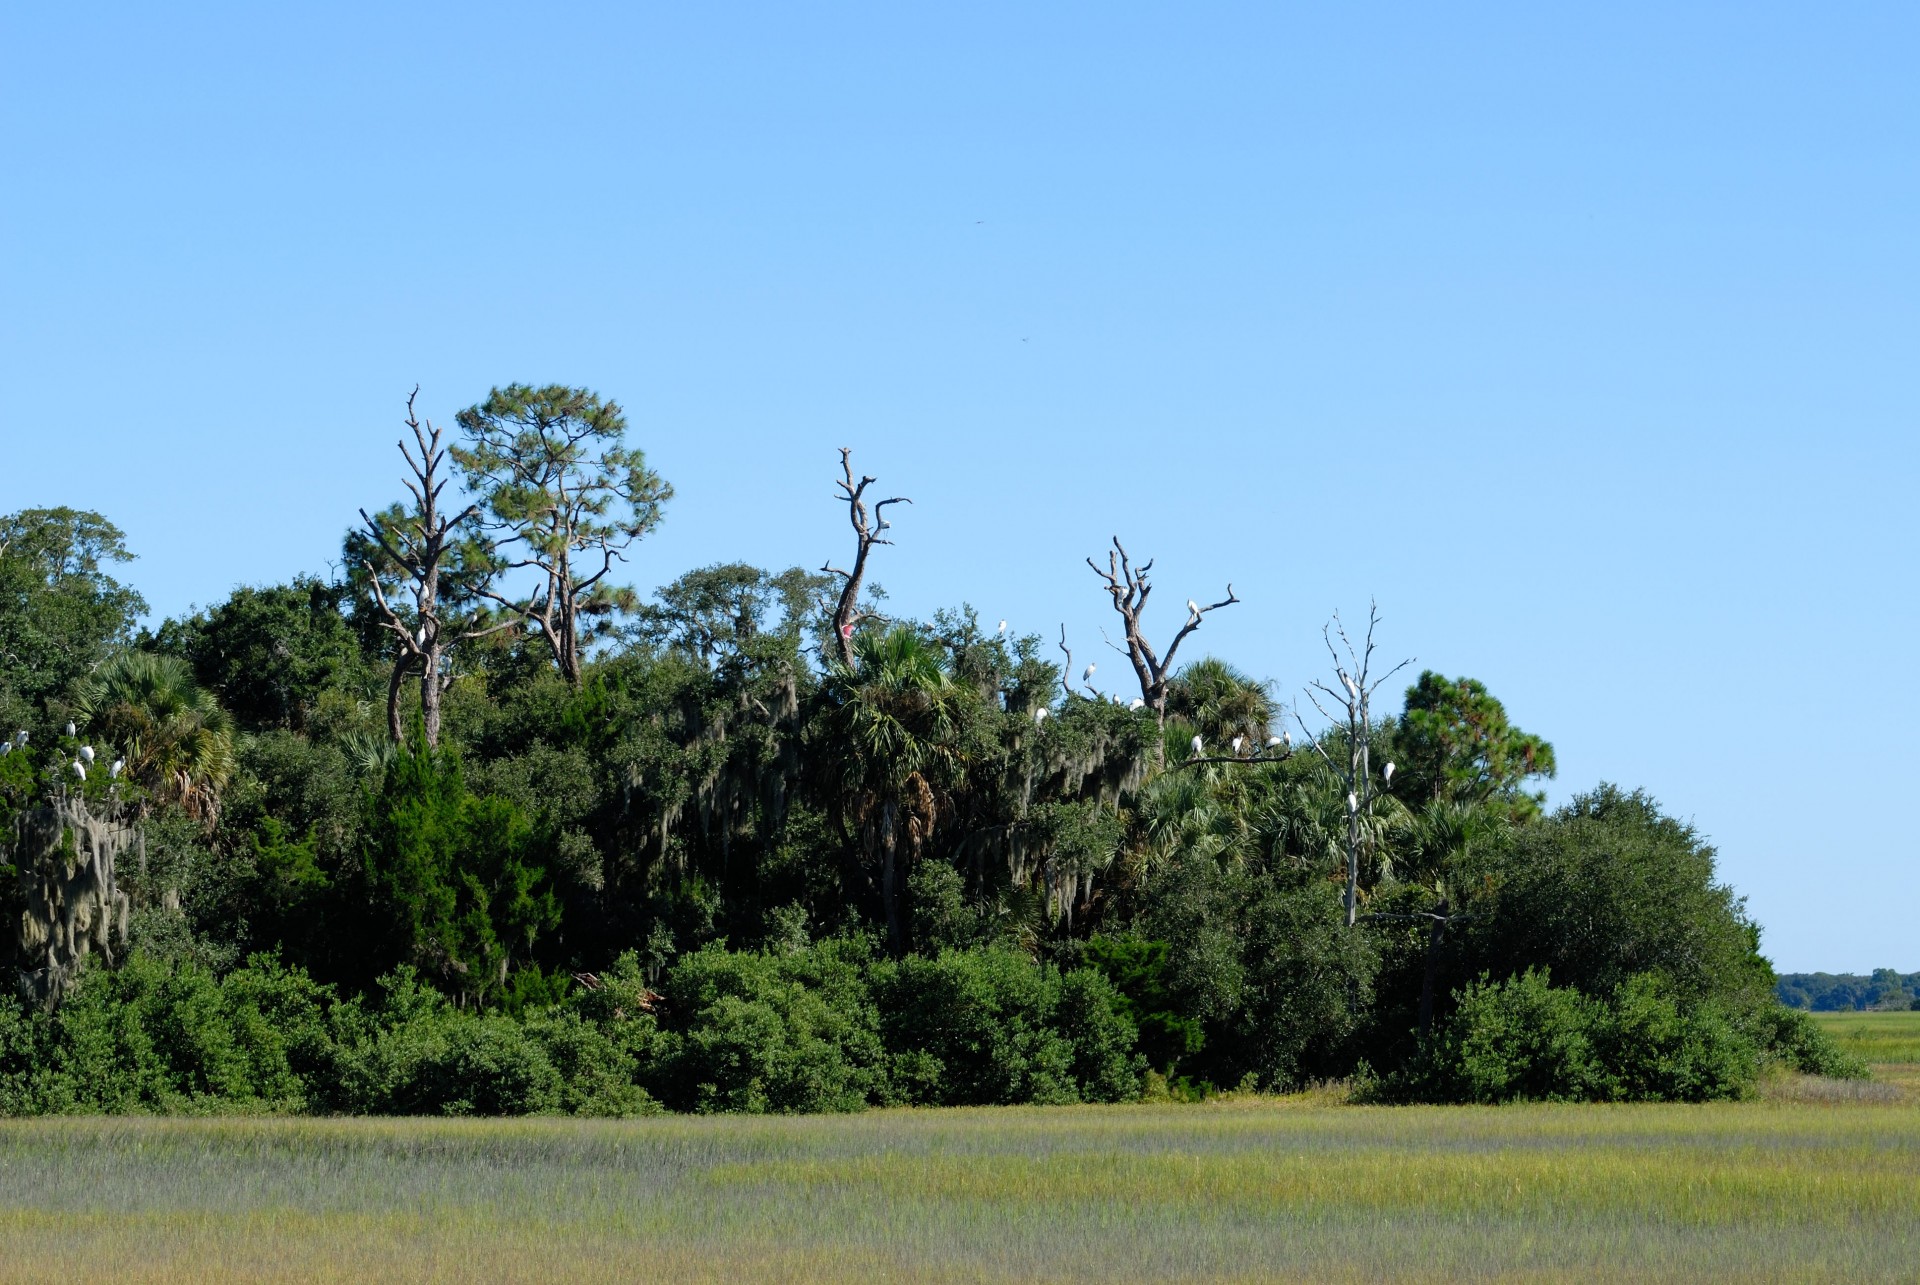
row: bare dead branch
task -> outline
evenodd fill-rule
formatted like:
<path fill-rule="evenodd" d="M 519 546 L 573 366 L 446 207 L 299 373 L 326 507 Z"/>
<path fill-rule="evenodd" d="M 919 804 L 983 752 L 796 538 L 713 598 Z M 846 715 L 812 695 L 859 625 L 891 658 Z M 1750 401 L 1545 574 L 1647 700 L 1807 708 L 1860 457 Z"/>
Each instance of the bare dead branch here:
<path fill-rule="evenodd" d="M 1168 684 L 1175 655 L 1184 639 L 1199 627 L 1206 613 L 1240 602 L 1229 583 L 1226 598 L 1203 608 L 1191 602 L 1188 620 L 1173 637 L 1163 657 L 1157 653 L 1144 632 L 1142 617 L 1153 587 L 1150 577 L 1152 558 L 1136 567 L 1116 535 L 1104 569 L 1090 557 L 1085 562 L 1106 587 L 1116 613 L 1122 620 L 1126 644 L 1124 651 L 1109 639 L 1107 644 L 1126 656 L 1140 686 L 1142 701 L 1154 710 L 1156 718 L 1164 724 Z"/>
<path fill-rule="evenodd" d="M 865 498 L 867 490 L 877 479 L 867 474 L 855 480 L 850 460 L 851 448 L 841 447 L 840 452 L 843 477 L 836 485 L 848 510 L 849 522 L 856 535 L 856 555 L 850 572 L 823 564 L 822 572 L 842 576 L 844 584 L 829 620 L 841 663 L 850 668 L 853 663 L 852 634 L 863 620 L 885 618 L 860 609 L 858 602 L 871 549 L 876 545 L 894 543 L 881 535 L 892 526 L 882 511 L 889 505 L 913 502 L 908 497 L 896 496 L 874 503 L 870 514 Z"/>

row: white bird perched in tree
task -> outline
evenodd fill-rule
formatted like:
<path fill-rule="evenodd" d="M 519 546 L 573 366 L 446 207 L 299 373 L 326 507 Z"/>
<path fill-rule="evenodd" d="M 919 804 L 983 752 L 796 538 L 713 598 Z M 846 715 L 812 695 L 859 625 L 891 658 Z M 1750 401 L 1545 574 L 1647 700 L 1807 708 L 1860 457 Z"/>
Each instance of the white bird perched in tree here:
<path fill-rule="evenodd" d="M 3 757 L 12 751 L 13 747 L 11 740 L 0 742 L 0 757 Z"/>
<path fill-rule="evenodd" d="M 22 748 L 26 746 L 29 740 L 29 734 L 27 730 L 23 729 L 17 732 L 15 739 L 15 745 Z"/>
<path fill-rule="evenodd" d="M 1357 698 L 1358 694 L 1358 690 L 1353 679 L 1343 671 L 1339 675 L 1350 695 Z"/>
<path fill-rule="evenodd" d="M 1281 738 L 1284 745 L 1290 749 L 1292 744 L 1290 731 L 1283 730 Z"/>
<path fill-rule="evenodd" d="M 1390 787 L 1396 764 L 1390 760 L 1385 766 L 1383 774 L 1385 782 Z"/>
<path fill-rule="evenodd" d="M 1137 711 L 1145 707 L 1145 703 L 1144 699 L 1136 698 L 1129 703 L 1128 708 L 1131 711 Z"/>
<path fill-rule="evenodd" d="M 1196 733 L 1192 738 L 1190 743 L 1193 757 L 1198 757 L 1202 755 L 1204 744 L 1202 736 Z"/>
<path fill-rule="evenodd" d="M 81 760 L 90 765 L 95 761 L 95 752 L 90 745 L 83 745 L 78 752 Z"/>
<path fill-rule="evenodd" d="M 891 521 L 882 517 L 873 531 L 876 536 L 891 527 Z"/>
<path fill-rule="evenodd" d="M 1231 742 L 1232 750 L 1236 756 L 1240 753 L 1241 748 L 1245 741 L 1244 735 L 1236 735 Z"/>
<path fill-rule="evenodd" d="M 71 770 L 78 779 L 83 782 L 86 780 L 86 772 L 85 768 L 80 761 L 76 759 L 70 765 Z"/>
<path fill-rule="evenodd" d="M 1050 716 L 1050 710 L 1045 706 L 1041 706 L 1035 710 L 1033 715 L 1036 726 L 1044 722 L 1046 718 Z"/>
<path fill-rule="evenodd" d="M 1195 600 L 1189 599 L 1186 605 L 1188 606 L 1191 618 L 1197 620 L 1202 614 L 1200 607 Z"/>
<path fill-rule="evenodd" d="M 1267 747 L 1270 749 L 1283 746 L 1283 740 L 1281 736 L 1273 735 L 1267 739 Z"/>
<path fill-rule="evenodd" d="M 1082 675 L 1082 682 L 1084 683 L 1090 680 L 1095 672 L 1097 667 L 1096 663 L 1090 662 L 1084 669 Z"/>
<path fill-rule="evenodd" d="M 1002 636 L 1006 634 L 1008 627 L 1008 623 L 1005 619 L 1001 619 L 998 623 L 998 634 Z"/>
<path fill-rule="evenodd" d="M 118 779 L 124 768 L 124 759 L 116 759 L 111 765 L 109 771 L 110 779 Z"/>
<path fill-rule="evenodd" d="M 1358 808 L 1358 799 L 1355 793 L 1350 791 L 1347 797 L 1350 812 L 1357 812 Z"/>
<path fill-rule="evenodd" d="M 70 738 L 74 737 L 77 733 L 76 723 L 70 721 L 66 724 L 65 735 Z"/>

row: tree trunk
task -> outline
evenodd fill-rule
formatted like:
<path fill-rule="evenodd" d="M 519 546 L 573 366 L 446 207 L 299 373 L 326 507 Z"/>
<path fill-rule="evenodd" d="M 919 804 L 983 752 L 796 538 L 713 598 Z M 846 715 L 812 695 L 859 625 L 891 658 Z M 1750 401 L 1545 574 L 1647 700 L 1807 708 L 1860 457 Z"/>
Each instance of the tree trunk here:
<path fill-rule="evenodd" d="M 411 666 L 412 657 L 404 654 L 395 661 L 389 684 L 388 715 L 390 739 L 397 745 L 401 743 L 405 737 L 400 708 L 400 698 L 407 673 Z"/>
<path fill-rule="evenodd" d="M 885 908 L 889 953 L 897 959 L 905 954 L 905 935 L 900 908 L 900 894 L 897 866 L 898 837 L 896 819 L 896 805 L 890 801 L 884 807 L 882 815 L 882 895 Z"/>
<path fill-rule="evenodd" d="M 426 743 L 429 748 L 437 748 L 441 727 L 441 699 L 443 691 L 440 669 L 442 649 L 436 637 L 427 647 L 420 684 L 423 722 Z"/>
<path fill-rule="evenodd" d="M 1448 900 L 1443 897 L 1438 904 L 1431 925 L 1426 954 L 1423 983 L 1419 1012 L 1419 1037 L 1423 1044 L 1430 1033 L 1436 990 L 1440 948 L 1443 942 L 1450 908 Z"/>

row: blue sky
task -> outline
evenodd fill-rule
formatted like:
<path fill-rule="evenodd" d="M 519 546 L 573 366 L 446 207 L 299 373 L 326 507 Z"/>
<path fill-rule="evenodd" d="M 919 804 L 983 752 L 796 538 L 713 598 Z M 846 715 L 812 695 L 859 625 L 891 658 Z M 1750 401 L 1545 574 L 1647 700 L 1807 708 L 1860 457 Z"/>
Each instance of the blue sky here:
<path fill-rule="evenodd" d="M 1121 669 L 1099 644 L 1105 601 L 1081 560 L 1116 534 L 1156 562 L 1164 601 L 1239 591 L 1196 640 L 1293 694 L 1319 670 L 1321 622 L 1380 601 L 1384 651 L 1482 680 L 1560 753 L 1555 799 L 1605 779 L 1646 788 L 1713 838 L 1783 969 L 1919 968 L 1920 863 L 1904 804 L 1914 776 L 1915 355 L 1920 337 L 1920 10 L 1908 5 L 1321 6 L 1101 5 L 844 6 L 11 6 L 0 20 L 1 511 L 64 502 L 107 512 L 141 556 L 131 575 L 162 615 L 303 572 L 324 573 L 355 510 L 399 495 L 395 431 L 409 389 L 440 419 L 508 380 L 579 382 L 617 398 L 678 499 L 631 569 L 643 589 L 719 559 L 813 566 L 844 555 L 844 518 L 829 502 L 837 446 L 913 500 L 875 571 L 905 612 L 970 603 Z"/>

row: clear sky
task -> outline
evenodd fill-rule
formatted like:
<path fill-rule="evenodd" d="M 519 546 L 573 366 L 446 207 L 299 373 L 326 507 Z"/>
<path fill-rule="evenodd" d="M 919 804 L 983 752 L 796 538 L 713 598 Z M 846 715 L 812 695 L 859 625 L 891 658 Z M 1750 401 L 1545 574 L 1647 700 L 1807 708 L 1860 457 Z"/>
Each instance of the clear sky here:
<path fill-rule="evenodd" d="M 875 571 L 903 611 L 961 604 L 1073 644 L 1119 686 L 1121 659 L 1098 645 L 1107 605 L 1082 560 L 1116 534 L 1156 562 L 1164 602 L 1240 593 L 1194 640 L 1294 694 L 1319 668 L 1322 621 L 1381 602 L 1384 651 L 1488 682 L 1518 723 L 1557 745 L 1556 800 L 1604 779 L 1645 788 L 1712 837 L 1782 969 L 1920 968 L 1914 794 L 1916 409 L 1920 407 L 1920 8 L 1909 3 L 1320 6 L 1102 3 L 1071 5 L 9 5 L 0 19 L 0 511 L 60 502 L 105 511 L 141 554 L 130 575 L 161 615 L 304 572 L 324 574 L 355 511 L 398 497 L 397 419 L 409 389 L 440 419 L 511 380 L 582 383 L 618 399 L 677 499 L 630 571 L 642 589 L 714 560 L 818 566 L 849 543 L 830 495 L 837 446 L 913 500 Z"/>

